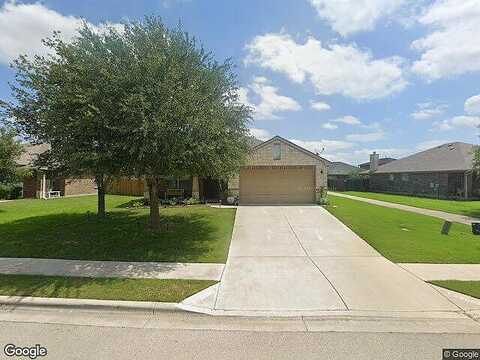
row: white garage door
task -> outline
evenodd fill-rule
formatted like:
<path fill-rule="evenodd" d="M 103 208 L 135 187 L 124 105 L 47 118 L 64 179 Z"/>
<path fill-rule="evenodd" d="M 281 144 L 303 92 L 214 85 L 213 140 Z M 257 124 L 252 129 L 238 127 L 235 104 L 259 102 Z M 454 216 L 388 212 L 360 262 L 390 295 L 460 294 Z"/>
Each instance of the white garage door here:
<path fill-rule="evenodd" d="M 314 166 L 265 166 L 263 167 L 250 167 L 242 168 L 240 172 L 240 204 L 298 204 L 313 203 L 315 200 L 315 187 Z"/>

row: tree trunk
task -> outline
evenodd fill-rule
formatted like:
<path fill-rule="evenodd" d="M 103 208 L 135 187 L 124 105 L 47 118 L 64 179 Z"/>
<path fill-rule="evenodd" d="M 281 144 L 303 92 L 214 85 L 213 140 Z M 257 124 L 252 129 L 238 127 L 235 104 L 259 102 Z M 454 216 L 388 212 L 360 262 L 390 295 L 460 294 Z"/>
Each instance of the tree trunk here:
<path fill-rule="evenodd" d="M 95 176 L 95 180 L 97 185 L 98 194 L 97 211 L 97 215 L 100 217 L 105 217 L 106 213 L 105 198 L 105 192 L 106 192 L 105 188 L 106 184 L 105 183 L 105 179 L 103 174 Z"/>
<path fill-rule="evenodd" d="M 159 205 L 158 178 L 153 177 L 148 180 L 147 184 L 149 188 L 150 198 L 150 227 L 155 230 L 160 230 L 160 220 Z"/>

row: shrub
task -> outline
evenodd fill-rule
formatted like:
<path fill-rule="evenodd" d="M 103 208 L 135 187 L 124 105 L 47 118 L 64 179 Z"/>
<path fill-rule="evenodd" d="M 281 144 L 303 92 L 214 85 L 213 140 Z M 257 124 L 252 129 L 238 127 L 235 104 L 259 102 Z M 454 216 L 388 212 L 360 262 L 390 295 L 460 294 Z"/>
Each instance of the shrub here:
<path fill-rule="evenodd" d="M 321 197 L 317 202 L 318 205 L 329 205 L 329 202 L 328 197 L 324 196 L 326 197 Z"/>
<path fill-rule="evenodd" d="M 19 199 L 22 193 L 22 186 L 17 184 L 0 184 L 0 199 Z"/>
<path fill-rule="evenodd" d="M 187 205 L 195 205 L 200 203 L 199 199 L 193 197 L 189 197 L 191 198 L 185 200 L 184 203 Z"/>

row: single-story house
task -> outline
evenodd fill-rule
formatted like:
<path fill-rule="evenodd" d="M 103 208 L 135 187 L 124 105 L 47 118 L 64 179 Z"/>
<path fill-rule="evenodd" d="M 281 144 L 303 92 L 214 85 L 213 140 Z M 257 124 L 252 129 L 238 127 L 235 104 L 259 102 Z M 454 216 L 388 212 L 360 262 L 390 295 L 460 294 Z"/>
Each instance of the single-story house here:
<path fill-rule="evenodd" d="M 327 161 L 318 155 L 279 136 L 275 136 L 269 140 L 263 142 L 256 139 L 251 139 L 251 147 L 246 163 L 240 170 L 239 174 L 231 178 L 225 183 L 220 180 L 216 179 L 193 176 L 183 178 L 165 177 L 165 183 L 160 190 L 160 198 L 167 198 L 178 194 L 184 198 L 193 197 L 209 201 L 225 200 L 225 196 L 234 198 L 241 204 L 298 204 L 315 203 L 320 199 L 327 187 Z M 109 193 L 129 195 L 141 192 L 142 183 L 135 179 L 117 179 L 112 186 Z M 143 182 L 145 198 L 149 196 Z"/>
<path fill-rule="evenodd" d="M 97 194 L 97 188 L 92 178 L 67 178 L 56 175 L 54 171 L 50 169 L 36 167 L 35 162 L 41 154 L 49 149 L 49 145 L 45 144 L 35 145 L 25 144 L 24 152 L 17 161 L 17 166 L 29 169 L 30 174 L 23 179 L 23 198 L 48 198 L 53 191 L 57 192 L 61 196 L 69 196 L 87 194 Z"/>
<path fill-rule="evenodd" d="M 246 164 L 241 168 L 239 175 L 228 180 L 228 191 L 231 196 L 237 196 L 240 204 L 293 204 L 314 203 L 319 200 L 327 186 L 327 161 L 318 155 L 279 136 L 276 136 L 266 141 L 258 144 L 252 148 L 248 156 Z"/>
<path fill-rule="evenodd" d="M 441 145 L 380 166 L 378 164 L 378 154 L 372 154 L 370 170 L 370 191 L 413 195 L 438 198 L 471 199 L 480 198 L 480 188 L 477 175 L 472 171 L 473 165 L 473 154 L 477 146 L 461 142 L 454 142 Z"/>
<path fill-rule="evenodd" d="M 351 175 L 358 174 L 363 170 L 358 167 L 342 162 L 329 162 L 328 165 L 328 189 L 335 191 L 347 191 L 347 181 Z"/>

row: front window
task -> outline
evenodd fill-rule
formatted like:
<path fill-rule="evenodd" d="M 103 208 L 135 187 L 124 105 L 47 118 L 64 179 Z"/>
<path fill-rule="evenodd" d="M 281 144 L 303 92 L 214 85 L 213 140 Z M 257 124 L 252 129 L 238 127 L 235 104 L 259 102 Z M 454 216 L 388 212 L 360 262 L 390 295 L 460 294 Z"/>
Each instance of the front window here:
<path fill-rule="evenodd" d="M 277 143 L 275 144 L 273 144 L 273 160 L 281 160 L 281 144 Z"/>

